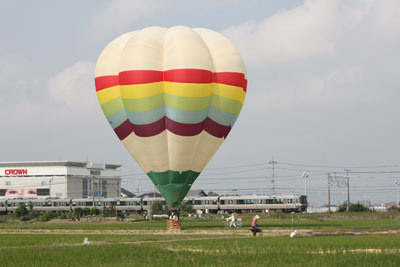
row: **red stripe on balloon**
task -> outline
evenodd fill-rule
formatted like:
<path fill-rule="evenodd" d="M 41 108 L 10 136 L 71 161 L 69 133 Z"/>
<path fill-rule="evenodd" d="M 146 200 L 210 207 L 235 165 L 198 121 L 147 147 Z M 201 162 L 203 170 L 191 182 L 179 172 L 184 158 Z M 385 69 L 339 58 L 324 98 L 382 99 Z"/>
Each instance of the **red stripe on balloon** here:
<path fill-rule="evenodd" d="M 201 133 L 203 130 L 207 132 L 211 135 L 218 138 L 226 138 L 230 131 L 232 127 L 228 126 L 221 125 L 214 121 L 209 118 L 207 118 L 202 122 L 194 124 L 186 124 L 177 122 L 172 120 L 167 117 L 165 117 L 155 122 L 150 124 L 141 125 L 137 125 L 131 124 L 128 119 L 116 128 L 114 130 L 119 138 L 121 140 L 125 139 L 130 133 L 134 132 L 137 136 L 144 137 L 151 137 L 157 135 L 161 133 L 166 129 L 171 132 L 177 135 L 184 136 L 195 136 Z"/>
<path fill-rule="evenodd" d="M 111 87 L 119 85 L 119 76 L 117 75 L 112 75 L 108 76 L 102 76 L 95 78 L 95 83 L 96 91 L 98 91 Z"/>
<path fill-rule="evenodd" d="M 225 140 L 226 138 L 229 133 L 231 129 L 231 126 L 225 126 L 218 123 L 207 117 L 204 123 L 204 130 L 214 137 L 222 138 L 222 136 Z"/>
<path fill-rule="evenodd" d="M 165 122 L 165 117 L 164 117 L 159 120 L 153 123 L 149 124 L 142 125 L 138 125 L 132 124 L 133 126 L 133 130 L 137 136 L 144 137 L 149 137 L 157 135 L 164 131 L 166 129 Z"/>
<path fill-rule="evenodd" d="M 134 70 L 130 71 L 124 71 L 119 73 L 119 79 L 120 85 L 124 85 L 141 84 L 157 82 L 163 81 L 163 72 L 161 71 L 149 70 Z"/>
<path fill-rule="evenodd" d="M 243 73 L 227 72 L 212 73 L 211 71 L 199 69 L 175 69 L 162 72 L 164 71 L 146 70 L 141 70 L 123 71 L 117 75 L 103 76 L 95 78 L 96 92 L 113 86 L 119 85 L 143 84 L 164 81 L 182 83 L 210 83 L 212 82 L 240 87 L 242 87 L 245 92 L 247 91 L 247 81 Z"/>
<path fill-rule="evenodd" d="M 115 128 L 114 130 L 120 140 L 122 140 L 126 138 L 133 130 L 133 126 L 129 120 L 125 120 L 122 124 Z"/>
<path fill-rule="evenodd" d="M 173 133 L 182 136 L 194 136 L 200 134 L 204 127 L 204 121 L 199 123 L 193 124 L 186 124 L 177 122 L 172 120 L 167 117 L 165 117 L 166 125 L 168 130 Z"/>
<path fill-rule="evenodd" d="M 174 82 L 185 83 L 212 83 L 213 79 L 213 74 L 212 72 L 208 70 L 198 69 L 174 69 L 172 70 L 164 71 L 164 81 Z"/>
<path fill-rule="evenodd" d="M 218 73 L 213 73 L 213 82 L 216 83 L 224 84 L 229 85 L 240 87 L 242 87 L 245 92 L 247 91 L 247 81 L 243 73 L 229 72 L 216 72 Z"/>

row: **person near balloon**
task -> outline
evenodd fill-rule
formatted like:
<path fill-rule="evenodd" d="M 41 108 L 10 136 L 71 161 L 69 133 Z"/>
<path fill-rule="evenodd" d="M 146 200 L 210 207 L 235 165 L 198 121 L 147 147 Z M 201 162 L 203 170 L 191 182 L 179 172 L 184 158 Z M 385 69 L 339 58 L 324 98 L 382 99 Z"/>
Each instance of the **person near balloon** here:
<path fill-rule="evenodd" d="M 237 227 L 236 222 L 235 214 L 233 212 L 232 215 L 227 219 L 230 220 L 230 224 L 229 227 L 233 227 L 232 226 L 236 228 Z"/>
<path fill-rule="evenodd" d="M 252 231 L 253 236 L 256 236 L 257 233 L 262 233 L 262 229 L 259 228 L 257 223 L 258 219 L 259 219 L 261 218 L 257 215 L 255 215 L 252 220 L 251 229 L 251 233 Z"/>
<path fill-rule="evenodd" d="M 179 219 L 178 215 L 176 213 L 172 212 L 169 218 L 169 219 L 174 221 L 178 221 Z"/>

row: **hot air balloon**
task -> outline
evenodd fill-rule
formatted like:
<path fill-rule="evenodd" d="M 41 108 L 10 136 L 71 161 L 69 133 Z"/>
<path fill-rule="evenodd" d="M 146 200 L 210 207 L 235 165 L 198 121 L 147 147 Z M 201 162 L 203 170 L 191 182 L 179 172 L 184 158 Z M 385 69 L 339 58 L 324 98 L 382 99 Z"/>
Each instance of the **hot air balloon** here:
<path fill-rule="evenodd" d="M 244 102 L 247 83 L 244 64 L 236 48 L 226 37 L 212 30 L 179 26 L 170 28 L 152 27 L 123 34 L 108 44 L 99 56 L 95 73 L 95 82 L 98 99 L 106 118 L 120 140 L 151 180 L 170 206 L 179 206 L 196 179 L 226 138 L 237 118 Z"/>

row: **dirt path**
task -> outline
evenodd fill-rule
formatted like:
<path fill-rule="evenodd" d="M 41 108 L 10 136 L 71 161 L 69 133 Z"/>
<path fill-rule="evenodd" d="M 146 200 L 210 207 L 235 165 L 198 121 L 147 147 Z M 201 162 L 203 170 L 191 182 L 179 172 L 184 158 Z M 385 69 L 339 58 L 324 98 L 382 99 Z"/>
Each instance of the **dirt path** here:
<path fill-rule="evenodd" d="M 55 234 L 59 235 L 66 234 L 98 235 L 165 235 L 214 236 L 225 236 L 229 238 L 234 237 L 241 237 L 239 236 L 248 237 L 252 235 L 249 229 L 237 229 L 233 230 L 229 229 L 207 229 L 205 230 L 201 229 L 193 230 L 195 229 L 185 230 L 161 230 L 127 229 L 121 230 L 115 229 L 0 229 L 0 234 Z M 341 231 L 331 231 L 333 232 L 320 231 L 313 229 L 301 229 L 297 231 L 297 236 L 325 236 L 348 235 L 400 235 L 400 230 L 382 231 L 365 231 L 361 232 Z M 289 236 L 291 231 L 292 230 L 286 228 L 284 229 L 264 229 L 264 236 L 273 236 L 277 237 L 282 236 Z"/>

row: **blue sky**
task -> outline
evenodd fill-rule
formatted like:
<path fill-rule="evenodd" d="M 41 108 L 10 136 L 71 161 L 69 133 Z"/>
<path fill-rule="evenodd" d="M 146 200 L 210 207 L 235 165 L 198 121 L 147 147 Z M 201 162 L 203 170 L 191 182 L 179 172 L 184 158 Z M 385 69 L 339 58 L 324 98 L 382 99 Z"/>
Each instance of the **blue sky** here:
<path fill-rule="evenodd" d="M 352 200 L 369 199 L 377 203 L 398 200 L 395 181 L 400 173 L 399 158 L 400 139 L 399 115 L 400 56 L 398 52 L 400 45 L 400 7 L 396 0 L 259 1 L 255 0 L 187 1 L 136 1 L 0 1 L 0 31 L 2 38 L 0 44 L 0 89 L 3 96 L 0 100 L 1 127 L 0 136 L 0 161 L 67 160 L 119 163 L 123 165 L 124 187 L 136 191 L 137 182 L 142 190 L 152 190 L 152 186 L 122 145 L 107 123 L 97 102 L 93 79 L 94 67 L 98 56 L 107 43 L 123 33 L 154 25 L 168 27 L 178 25 L 209 28 L 221 32 L 234 42 L 242 56 L 247 68 L 249 81 L 248 92 L 243 110 L 229 137 L 193 187 L 224 192 L 235 190 L 244 192 L 270 192 L 272 170 L 268 162 L 273 156 L 278 163 L 275 170 L 277 191 L 303 193 L 303 182 L 300 177 L 303 171 L 309 172 L 310 179 L 308 183 L 311 203 L 318 204 L 326 202 L 327 172 L 344 172 L 345 168 L 351 168 Z M 334 203 L 343 201 L 346 195 L 343 189 L 334 189 Z"/>

